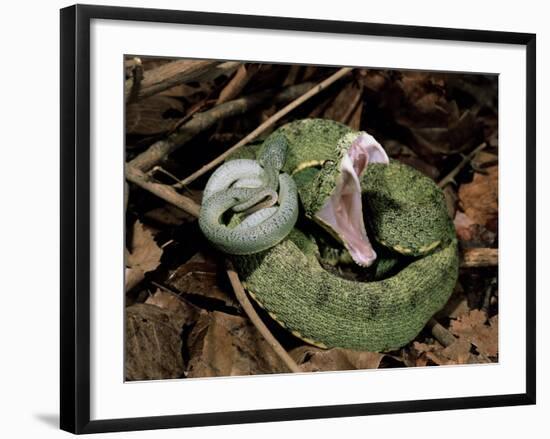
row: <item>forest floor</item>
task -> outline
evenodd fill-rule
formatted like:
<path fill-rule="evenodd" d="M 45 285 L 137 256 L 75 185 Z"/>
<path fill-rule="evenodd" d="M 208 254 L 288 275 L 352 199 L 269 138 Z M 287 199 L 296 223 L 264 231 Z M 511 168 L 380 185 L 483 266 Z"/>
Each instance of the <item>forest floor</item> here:
<path fill-rule="evenodd" d="M 498 77 L 487 75 L 289 65 L 180 60 L 127 57 L 126 62 L 126 190 L 126 380 L 137 380 L 279 373 L 291 370 L 308 372 L 338 370 L 430 366 L 498 362 Z M 389 156 L 411 165 L 438 183 L 445 195 L 449 214 L 454 220 L 460 247 L 460 273 L 456 287 L 447 304 L 410 343 L 396 351 L 380 353 L 314 348 L 284 330 L 259 307 L 253 306 L 265 328 L 259 330 L 242 305 L 251 303 L 235 294 L 240 282 L 230 282 L 223 256 L 211 248 L 201 233 L 196 220 L 202 191 L 212 168 L 223 159 L 228 148 L 262 139 L 285 122 L 308 117 L 320 117 L 339 121 L 356 130 L 368 131 L 384 146 Z"/>

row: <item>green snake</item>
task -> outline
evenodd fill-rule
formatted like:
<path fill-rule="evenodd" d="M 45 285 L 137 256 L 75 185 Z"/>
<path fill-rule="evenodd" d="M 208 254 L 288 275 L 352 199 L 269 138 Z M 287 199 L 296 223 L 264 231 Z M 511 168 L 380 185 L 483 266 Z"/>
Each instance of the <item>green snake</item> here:
<path fill-rule="evenodd" d="M 321 119 L 303 119 L 286 124 L 276 130 L 260 145 L 244 148 L 214 172 L 205 189 L 199 220 L 200 229 L 214 245 L 230 255 L 250 295 L 281 325 L 306 342 L 321 347 L 339 347 L 357 350 L 384 351 L 397 349 L 415 338 L 433 314 L 443 307 L 452 292 L 458 276 L 458 250 L 455 230 L 447 211 L 443 193 L 432 180 L 407 165 L 388 158 L 382 146 L 366 132 L 357 132 L 337 122 Z M 342 274 L 342 266 L 350 267 L 355 274 L 351 280 Z M 300 208 L 303 212 L 296 224 Z"/>

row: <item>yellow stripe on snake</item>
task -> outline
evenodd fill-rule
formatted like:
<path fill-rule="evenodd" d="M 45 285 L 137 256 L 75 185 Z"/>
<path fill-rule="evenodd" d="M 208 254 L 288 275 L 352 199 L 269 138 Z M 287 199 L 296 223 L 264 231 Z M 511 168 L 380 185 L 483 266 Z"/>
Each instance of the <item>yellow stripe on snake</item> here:
<path fill-rule="evenodd" d="M 339 347 L 359 350 L 382 351 L 399 348 L 414 339 L 434 313 L 443 307 L 455 286 L 458 274 L 458 254 L 455 230 L 447 212 L 443 194 L 434 182 L 411 167 L 388 158 L 382 146 L 370 135 L 329 120 L 305 119 L 282 125 L 259 146 L 244 148 L 212 175 L 205 189 L 199 224 L 206 237 L 217 247 L 231 256 L 244 284 L 254 299 L 288 330 L 310 343 L 325 347 Z M 354 265 L 360 279 L 348 279 L 339 274 L 339 267 L 347 262 Z"/>

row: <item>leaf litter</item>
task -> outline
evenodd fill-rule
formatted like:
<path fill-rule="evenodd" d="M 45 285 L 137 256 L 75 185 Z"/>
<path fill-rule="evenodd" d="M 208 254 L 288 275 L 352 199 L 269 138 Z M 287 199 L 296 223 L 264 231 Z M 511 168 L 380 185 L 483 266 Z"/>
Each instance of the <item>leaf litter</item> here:
<path fill-rule="evenodd" d="M 229 284 L 219 257 L 199 234 L 190 215 L 131 186 L 126 261 L 127 304 L 126 311 L 126 380 L 138 380 L 247 375 L 289 372 L 284 364 L 243 312 Z M 386 148 L 390 156 L 407 163 L 437 181 L 453 170 L 467 153 L 483 142 L 488 146 L 476 154 L 444 189 L 449 212 L 454 221 L 461 247 L 498 248 L 498 90 L 496 77 L 481 75 L 462 75 L 374 69 L 355 69 L 352 74 L 296 109 L 278 124 L 303 117 L 326 117 L 372 133 Z M 455 341 L 446 347 L 426 327 L 411 343 L 391 353 L 359 352 L 337 348 L 325 350 L 307 344 L 282 329 L 261 308 L 256 311 L 303 372 L 451 365 L 498 362 L 498 290 L 496 266 L 461 269 L 458 284 L 448 303 L 435 317 Z M 336 70 L 328 67 L 271 65 L 242 64 L 227 76 L 177 85 L 149 98 L 129 104 L 127 110 L 127 160 L 168 134 L 176 125 L 217 104 L 256 92 L 325 78 Z M 150 177 L 174 184 L 168 173 L 183 178 L 245 136 L 281 107 L 267 99 L 256 111 L 224 120 L 204 132 L 165 159 Z M 199 202 L 206 179 L 200 178 L 183 192 Z M 161 236 L 184 252 L 176 259 L 155 240 Z M 144 57 L 142 61 L 145 71 L 167 64 L 170 60 Z"/>

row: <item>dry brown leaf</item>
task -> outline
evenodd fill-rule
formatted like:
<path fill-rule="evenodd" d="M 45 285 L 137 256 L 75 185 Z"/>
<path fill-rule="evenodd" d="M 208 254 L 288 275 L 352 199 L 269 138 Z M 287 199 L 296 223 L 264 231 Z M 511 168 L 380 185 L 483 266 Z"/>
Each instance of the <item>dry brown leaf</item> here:
<path fill-rule="evenodd" d="M 410 119 L 425 124 L 430 124 L 425 126 L 432 126 L 433 123 L 439 124 L 444 122 L 448 122 L 449 117 L 456 117 L 458 113 L 457 105 L 448 102 L 445 94 L 444 83 L 442 79 L 431 73 L 427 72 L 418 72 L 410 71 L 408 72 L 401 72 L 401 79 L 394 82 L 394 85 L 401 96 L 401 102 L 402 106 L 399 110 Z"/>
<path fill-rule="evenodd" d="M 153 233 L 139 221 L 134 222 L 132 238 L 131 252 L 126 249 L 125 254 L 126 263 L 125 278 L 125 287 L 126 291 L 131 290 L 143 280 L 146 273 L 154 270 L 158 267 L 163 251 L 156 243 L 153 237 Z"/>
<path fill-rule="evenodd" d="M 454 218 L 454 225 L 456 230 L 457 236 L 460 240 L 469 241 L 473 240 L 476 226 L 478 226 L 467 215 L 460 211 L 457 211 Z"/>
<path fill-rule="evenodd" d="M 416 367 L 416 356 L 412 349 L 410 344 L 409 344 L 396 351 L 386 354 L 386 356 L 394 360 L 399 363 L 404 367 Z"/>
<path fill-rule="evenodd" d="M 297 81 L 300 71 L 302 67 L 299 65 L 291 65 L 286 76 L 284 81 L 283 82 L 283 86 L 286 87 L 294 84 L 298 82 Z"/>
<path fill-rule="evenodd" d="M 187 294 L 198 295 L 221 301 L 228 306 L 237 307 L 238 305 L 233 296 L 220 286 L 225 278 L 225 273 L 221 273 L 218 266 L 217 260 L 211 255 L 199 252 L 186 262 L 177 268 L 169 277 L 167 284 L 178 291 Z"/>
<path fill-rule="evenodd" d="M 163 251 L 157 244 L 154 239 L 152 232 L 147 228 L 138 220 L 134 223 L 131 248 L 128 254 L 126 264 L 129 268 L 139 270 L 145 273 L 156 269 L 160 263 L 160 259 L 162 255 Z"/>
<path fill-rule="evenodd" d="M 331 104 L 324 113 L 324 118 L 334 120 L 343 123 L 347 123 L 361 100 L 362 90 L 357 84 L 350 82 L 341 90 L 335 98 L 333 98 Z"/>
<path fill-rule="evenodd" d="M 447 154 L 459 152 L 466 150 L 471 147 L 476 143 L 480 129 L 479 125 L 470 111 L 466 110 L 456 121 L 452 116 L 452 112 L 448 114 L 449 120 L 439 126 L 419 127 L 415 122 L 411 122 L 403 118 L 399 119 L 400 124 L 409 128 L 417 147 L 424 155 L 437 154 Z"/>
<path fill-rule="evenodd" d="M 361 101 L 357 106 L 350 117 L 348 124 L 348 126 L 352 129 L 356 131 L 359 131 L 361 127 L 361 121 L 363 109 L 363 101 Z"/>
<path fill-rule="evenodd" d="M 461 185 L 459 191 L 459 198 L 462 209 L 467 216 L 475 223 L 483 226 L 492 232 L 496 232 L 498 224 L 498 166 L 493 166 L 487 169 L 487 174 L 475 173 L 473 182 Z"/>
<path fill-rule="evenodd" d="M 495 233 L 488 230 L 482 225 L 475 222 L 467 215 L 457 209 L 454 220 L 457 236 L 460 240 L 465 241 L 490 245 L 494 243 L 496 237 Z"/>
<path fill-rule="evenodd" d="M 179 100 L 166 96 L 155 95 L 137 102 L 128 104 L 126 110 L 126 133 L 130 134 L 151 135 L 163 133 L 172 130 L 179 123 L 181 118 L 167 116 L 169 111 L 173 111 L 177 115 L 183 116 L 184 110 L 183 104 Z"/>
<path fill-rule="evenodd" d="M 421 367 L 428 365 L 428 360 L 438 365 L 466 364 L 479 362 L 470 352 L 470 343 L 464 340 L 458 340 L 447 347 L 444 347 L 437 342 L 430 344 L 415 342 L 413 344 L 413 348 L 419 353 L 416 362 L 416 366 Z"/>
<path fill-rule="evenodd" d="M 492 81 L 488 81 L 488 77 L 484 75 L 464 75 L 446 74 L 445 76 L 450 88 L 459 90 L 463 93 L 465 93 L 475 100 L 480 107 L 486 107 L 494 112 L 497 111 L 497 90 L 498 90 L 496 82 Z"/>
<path fill-rule="evenodd" d="M 145 303 L 147 304 L 156 306 L 170 313 L 171 318 L 175 321 L 177 325 L 181 327 L 185 324 L 189 325 L 195 323 L 199 316 L 200 310 L 196 307 L 175 294 L 159 289 L 157 291 L 146 299 Z"/>
<path fill-rule="evenodd" d="M 356 77 L 361 84 L 368 90 L 376 93 L 380 93 L 384 87 L 388 85 L 388 77 L 387 72 L 368 69 L 358 69 Z"/>
<path fill-rule="evenodd" d="M 421 98 L 427 94 L 437 94 L 441 96 L 444 83 L 442 77 L 439 76 L 431 72 L 423 71 L 402 71 L 400 82 L 404 91 L 411 101 L 415 101 Z"/>
<path fill-rule="evenodd" d="M 233 376 L 288 372 L 287 368 L 263 337 L 247 319 L 242 317 L 219 312 L 210 312 L 202 315 L 190 334 L 188 341 L 190 356 L 190 360 L 187 371 L 187 377 Z"/>
<path fill-rule="evenodd" d="M 498 316 L 493 317 L 486 325 L 487 316 L 484 311 L 476 310 L 469 310 L 467 300 L 460 287 L 453 294 L 449 302 L 441 313 L 451 317 L 450 332 L 458 337 L 456 341 L 445 347 L 435 340 L 429 343 L 422 343 L 415 341 L 412 346 L 412 353 L 416 352 L 415 366 L 425 366 L 432 363 L 438 365 L 466 364 L 487 363 L 492 362 L 498 354 Z M 472 345 L 476 347 L 478 354 L 472 352 Z"/>
<path fill-rule="evenodd" d="M 145 304 L 135 304 L 126 308 L 125 367 L 125 376 L 127 380 L 144 380 L 178 378 L 184 376 L 184 365 L 181 353 L 182 345 L 180 320 L 171 316 L 169 312 L 156 306 Z"/>
<path fill-rule="evenodd" d="M 336 348 L 325 350 L 308 345 L 304 345 L 294 349 L 289 353 L 304 372 L 331 371 L 347 370 L 366 369 L 377 369 L 385 355 L 380 353 L 364 351 L 362 352 Z"/>
<path fill-rule="evenodd" d="M 467 298 L 461 288 L 460 284 L 456 284 L 460 288 L 454 292 L 442 310 L 436 314 L 436 320 L 438 317 L 445 318 L 443 317 L 457 318 L 462 315 L 468 313 L 470 309 Z"/>
<path fill-rule="evenodd" d="M 385 93 L 385 99 L 384 106 L 388 108 L 394 120 L 400 125 L 408 129 L 411 134 L 412 147 L 422 155 L 431 157 L 435 154 L 447 154 L 463 151 L 478 141 L 482 133 L 482 126 L 468 109 L 461 110 L 455 101 L 448 99 L 444 80 L 441 75 L 425 72 L 401 72 L 401 79 L 393 82 Z"/>
<path fill-rule="evenodd" d="M 481 310 L 473 309 L 468 314 L 464 314 L 451 322 L 450 331 L 461 339 L 469 342 L 475 346 L 480 354 L 492 357 L 496 357 L 498 353 L 498 315 L 493 317 L 487 322 L 487 314 Z"/>
<path fill-rule="evenodd" d="M 423 343 L 415 341 L 414 340 L 411 351 L 416 354 L 415 366 L 419 367 L 423 367 L 427 365 L 429 360 L 425 353 L 432 352 L 437 349 L 441 350 L 444 347 L 436 341 L 432 344 Z"/>
<path fill-rule="evenodd" d="M 303 74 L 302 79 L 303 83 L 313 79 L 316 74 L 318 74 L 319 70 L 323 68 L 321 67 L 314 66 L 310 65 L 306 65 Z"/>

